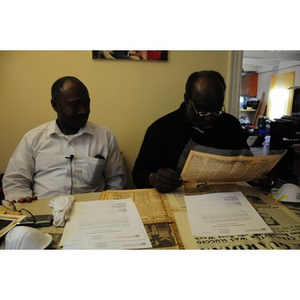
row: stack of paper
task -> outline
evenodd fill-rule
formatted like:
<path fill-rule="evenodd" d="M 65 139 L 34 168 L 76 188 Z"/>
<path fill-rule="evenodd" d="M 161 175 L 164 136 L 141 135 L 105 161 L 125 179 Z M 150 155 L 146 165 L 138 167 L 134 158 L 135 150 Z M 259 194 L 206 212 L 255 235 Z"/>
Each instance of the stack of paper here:
<path fill-rule="evenodd" d="M 139 215 L 135 205 L 132 199 L 124 199 L 120 200 L 112 200 L 79 202 L 75 202 L 69 220 L 66 224 L 62 238 L 61 243 L 64 249 L 129 249 L 150 248 L 152 247 L 144 226 Z"/>

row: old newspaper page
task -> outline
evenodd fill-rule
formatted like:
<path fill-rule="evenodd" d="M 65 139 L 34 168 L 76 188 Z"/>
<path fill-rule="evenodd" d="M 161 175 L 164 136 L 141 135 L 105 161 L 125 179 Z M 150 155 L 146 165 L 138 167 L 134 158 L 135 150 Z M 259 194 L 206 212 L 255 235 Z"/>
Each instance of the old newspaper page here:
<path fill-rule="evenodd" d="M 212 154 L 191 150 L 186 161 L 181 174 L 182 179 L 186 182 L 226 182 L 249 181 L 260 178 L 271 171 L 283 156 L 283 154 L 276 154 L 261 156 L 245 156 L 241 155 L 237 156 L 224 156 Z"/>
<path fill-rule="evenodd" d="M 182 248 L 179 238 L 176 225 L 169 216 L 165 209 L 162 201 L 161 194 L 154 189 L 134 189 L 130 190 L 108 190 L 100 193 L 74 194 L 75 202 L 99 200 L 120 199 L 126 199 L 130 198 L 134 201 L 152 245 L 153 249 L 178 249 Z M 35 214 L 45 214 L 52 213 L 53 208 L 50 208 L 49 203 L 52 198 L 48 198 L 40 199 L 31 203 L 15 203 L 18 209 L 24 208 L 28 209 Z M 48 227 L 43 227 L 39 229 L 44 233 L 48 233 L 54 238 L 49 248 L 56 249 L 61 248 L 60 242 L 64 228 L 52 226 Z"/>
<path fill-rule="evenodd" d="M 133 189 L 131 190 L 109 190 L 102 192 L 101 198 L 102 200 L 115 199 L 124 199 L 129 198 L 133 199 L 149 237 L 153 248 L 162 249 L 162 248 L 169 249 L 181 249 L 181 244 L 176 225 L 168 215 L 163 204 L 162 195 L 155 189 Z"/>
<path fill-rule="evenodd" d="M 107 190 L 102 193 L 101 198 L 102 200 L 125 199 L 129 198 L 133 199 L 134 203 L 135 203 L 142 220 L 144 224 L 156 222 L 169 222 L 169 218 L 164 208 L 161 198 L 161 194 L 154 189 L 133 189 L 131 190 Z"/>
<path fill-rule="evenodd" d="M 273 232 L 263 219 L 249 202 L 242 192 L 237 192 L 213 193 L 208 194 L 188 196 L 185 196 L 185 202 L 187 206 L 187 212 L 192 233 L 194 236 L 231 235 L 260 234 L 272 233 Z"/>
<path fill-rule="evenodd" d="M 272 199 L 258 190 L 249 186 L 237 185 L 234 187 L 240 190 L 247 198 L 267 224 L 272 229 L 273 233 L 265 234 L 234 235 L 222 236 L 213 236 L 201 237 L 192 235 L 185 203 L 184 196 L 188 194 L 199 194 L 215 192 L 217 190 L 222 191 L 231 190 L 233 186 L 231 183 L 226 189 L 226 184 L 222 185 L 220 184 L 215 187 L 212 185 L 208 187 L 207 191 L 202 192 L 197 189 L 197 184 L 186 184 L 184 188 L 177 190 L 176 193 L 163 194 L 163 200 L 168 212 L 172 217 L 176 223 L 179 234 L 182 240 L 183 248 L 188 249 L 279 249 L 300 249 L 300 217 L 298 216 L 284 204 L 276 202 Z"/>

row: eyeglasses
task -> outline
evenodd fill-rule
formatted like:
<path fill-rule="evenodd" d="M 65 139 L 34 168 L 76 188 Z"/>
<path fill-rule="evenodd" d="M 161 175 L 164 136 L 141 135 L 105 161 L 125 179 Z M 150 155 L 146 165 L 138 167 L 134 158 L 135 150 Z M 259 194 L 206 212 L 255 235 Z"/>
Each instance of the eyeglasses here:
<path fill-rule="evenodd" d="M 219 111 L 211 111 L 213 112 L 207 111 L 200 111 L 198 112 L 193 103 L 191 99 L 189 99 L 194 109 L 196 114 L 197 114 L 201 117 L 205 117 L 210 115 L 219 116 L 223 114 L 225 112 L 221 110 Z"/>
<path fill-rule="evenodd" d="M 35 224 L 36 222 L 36 220 L 33 214 L 28 210 L 24 208 L 18 209 L 17 208 L 14 203 L 9 200 L 5 199 L 3 199 L 2 202 L 2 206 L 6 209 L 13 212 L 21 214 L 25 216 L 29 222 L 28 224 L 29 226 Z"/>

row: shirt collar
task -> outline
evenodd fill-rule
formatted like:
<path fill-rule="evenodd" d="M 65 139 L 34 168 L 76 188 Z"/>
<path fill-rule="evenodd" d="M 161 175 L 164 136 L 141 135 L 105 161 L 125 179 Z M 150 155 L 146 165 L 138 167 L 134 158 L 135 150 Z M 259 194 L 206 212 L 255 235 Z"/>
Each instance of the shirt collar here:
<path fill-rule="evenodd" d="M 63 134 L 57 124 L 56 120 L 55 120 L 51 122 L 50 123 L 48 129 L 48 135 L 49 137 L 52 135 L 56 134 L 60 136 L 65 136 L 65 134 Z M 73 135 L 75 136 L 79 136 L 83 134 L 88 134 L 93 135 L 93 131 L 88 121 L 85 126 L 81 128 L 80 129 L 77 134 Z"/>
<path fill-rule="evenodd" d="M 206 131 L 202 130 L 199 128 L 195 126 L 192 126 L 192 128 L 201 133 L 204 134 L 205 132 Z"/>

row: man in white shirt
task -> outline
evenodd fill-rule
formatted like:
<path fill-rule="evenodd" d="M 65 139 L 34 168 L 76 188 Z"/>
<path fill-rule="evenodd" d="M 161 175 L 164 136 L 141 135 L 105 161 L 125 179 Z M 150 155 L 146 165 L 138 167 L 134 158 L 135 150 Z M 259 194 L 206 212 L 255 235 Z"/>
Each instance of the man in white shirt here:
<path fill-rule="evenodd" d="M 108 128 L 88 122 L 90 110 L 90 100 L 88 90 L 84 84 L 75 77 L 67 76 L 59 79 L 52 85 L 51 94 L 51 104 L 57 115 L 57 119 L 39 126 L 25 134 L 10 159 L 3 180 L 5 198 L 12 201 L 29 202 L 36 199 L 67 194 L 97 192 L 107 189 L 124 189 L 126 182 L 126 174 L 122 155 L 115 137 Z"/>

